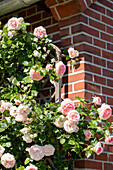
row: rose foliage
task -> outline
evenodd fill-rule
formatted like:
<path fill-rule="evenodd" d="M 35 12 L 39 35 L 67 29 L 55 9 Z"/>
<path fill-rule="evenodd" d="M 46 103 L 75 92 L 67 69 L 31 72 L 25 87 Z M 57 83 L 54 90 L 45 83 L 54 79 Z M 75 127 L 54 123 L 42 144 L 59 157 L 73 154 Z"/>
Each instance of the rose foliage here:
<path fill-rule="evenodd" d="M 58 82 L 59 78 L 61 78 L 65 72 L 66 68 L 62 61 L 55 63 L 54 57 L 55 53 L 54 47 L 51 40 L 47 36 L 46 30 L 41 26 L 34 29 L 34 33 L 29 33 L 26 28 L 30 25 L 24 22 L 24 18 L 11 18 L 0 32 L 0 114 L 0 155 L 1 161 L 0 168 L 2 169 L 31 170 L 40 170 L 51 169 L 61 170 L 72 169 L 72 162 L 76 159 L 81 159 L 84 154 L 88 157 L 94 153 L 101 154 L 103 150 L 101 145 L 101 141 L 105 140 L 106 143 L 113 143 L 113 136 L 110 136 L 109 128 L 111 126 L 108 120 L 112 113 L 110 106 L 106 104 L 101 104 L 101 100 L 99 97 L 95 97 L 92 103 L 89 104 L 77 97 L 80 101 L 80 103 L 77 107 L 71 99 L 66 99 L 59 104 L 55 105 L 55 103 L 50 102 L 40 105 L 38 102 L 37 95 L 46 76 L 51 82 Z M 79 53 L 72 48 L 68 50 L 70 58 L 75 58 Z"/>

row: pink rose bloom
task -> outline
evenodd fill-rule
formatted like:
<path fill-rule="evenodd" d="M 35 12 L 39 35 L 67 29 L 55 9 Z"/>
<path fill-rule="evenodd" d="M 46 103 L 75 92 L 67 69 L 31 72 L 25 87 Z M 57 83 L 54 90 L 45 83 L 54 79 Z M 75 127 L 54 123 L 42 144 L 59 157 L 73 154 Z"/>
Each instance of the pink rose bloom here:
<path fill-rule="evenodd" d="M 47 72 L 48 71 L 54 67 L 50 64 L 47 64 L 46 67 Z"/>
<path fill-rule="evenodd" d="M 17 109 L 18 109 L 16 106 L 12 106 L 10 109 L 10 115 L 14 117 L 17 115 Z"/>
<path fill-rule="evenodd" d="M 105 141 L 106 143 L 111 144 L 113 143 L 113 136 L 110 136 L 106 138 Z"/>
<path fill-rule="evenodd" d="M 17 116 L 15 118 L 16 121 L 19 122 L 23 122 L 27 120 L 27 116 L 22 115 L 20 114 L 21 115 L 17 114 Z"/>
<path fill-rule="evenodd" d="M 59 116 L 59 118 L 55 120 L 54 125 L 55 123 L 56 127 L 63 128 L 64 126 L 64 122 L 68 119 L 64 116 L 63 115 Z"/>
<path fill-rule="evenodd" d="M 24 170 L 37 170 L 37 167 L 33 165 L 29 165 L 31 166 L 27 166 Z"/>
<path fill-rule="evenodd" d="M 1 158 L 5 150 L 5 148 L 0 145 L 0 158 Z"/>
<path fill-rule="evenodd" d="M 16 99 L 14 99 L 14 100 L 16 104 L 16 105 L 20 105 L 21 103 L 21 101 Z"/>
<path fill-rule="evenodd" d="M 34 145 L 32 146 L 31 146 L 29 150 L 29 154 L 31 158 L 32 159 L 36 161 L 40 160 L 44 157 L 45 153 L 43 147 L 42 147 L 38 145 Z"/>
<path fill-rule="evenodd" d="M 99 113 L 99 117 L 102 118 L 107 119 L 111 116 L 112 112 L 112 110 L 109 105 L 105 104 L 102 104 L 101 108 L 98 108 L 97 110 Z"/>
<path fill-rule="evenodd" d="M 6 110 L 10 110 L 10 109 L 13 105 L 11 103 L 7 102 L 5 102 L 7 103 L 3 102 L 0 108 L 1 113 L 2 113 Z"/>
<path fill-rule="evenodd" d="M 62 113 L 62 108 L 60 106 L 57 111 L 61 113 Z"/>
<path fill-rule="evenodd" d="M 30 73 L 30 77 L 34 80 L 38 81 L 42 79 L 44 77 L 40 75 L 39 72 L 35 72 L 34 68 L 33 70 L 32 68 L 29 73 Z"/>
<path fill-rule="evenodd" d="M 103 147 L 102 149 L 101 144 L 102 143 L 98 142 L 93 149 L 94 152 L 98 155 L 100 155 L 103 151 Z"/>
<path fill-rule="evenodd" d="M 93 103 L 98 104 L 96 105 L 101 105 L 101 99 L 98 97 L 93 97 Z"/>
<path fill-rule="evenodd" d="M 16 161 L 15 160 L 14 156 L 9 153 L 4 154 L 1 158 L 1 163 L 5 168 L 9 168 L 9 169 L 14 167 Z"/>
<path fill-rule="evenodd" d="M 70 110 L 74 110 L 75 108 L 74 102 L 72 100 L 68 99 L 63 99 L 65 100 L 61 103 L 62 113 L 66 115 L 68 114 Z"/>
<path fill-rule="evenodd" d="M 42 38 L 46 36 L 46 29 L 41 26 L 40 26 L 34 29 L 34 35 L 39 38 Z"/>
<path fill-rule="evenodd" d="M 75 110 L 70 110 L 67 116 L 68 120 L 72 123 L 76 123 L 80 120 L 80 116 L 78 112 Z"/>
<path fill-rule="evenodd" d="M 14 17 L 8 20 L 8 30 L 17 30 L 19 27 L 19 23 L 17 18 Z"/>
<path fill-rule="evenodd" d="M 47 145 L 43 146 L 44 152 L 45 150 L 45 156 L 49 156 L 54 155 L 55 149 L 52 145 L 48 144 L 50 145 Z"/>
<path fill-rule="evenodd" d="M 64 123 L 64 130 L 69 133 L 73 133 L 73 132 L 77 133 L 79 129 L 79 127 L 74 123 L 70 123 L 67 119 Z"/>
<path fill-rule="evenodd" d="M 86 140 L 89 140 L 90 139 L 92 134 L 91 133 L 89 130 L 86 130 L 84 133 L 84 134 L 86 138 Z"/>
<path fill-rule="evenodd" d="M 66 67 L 62 61 L 59 61 L 56 65 L 56 74 L 61 77 L 63 76 L 66 70 Z"/>
<path fill-rule="evenodd" d="M 18 106 L 18 112 L 17 110 L 18 114 L 18 115 L 22 115 L 26 116 L 30 113 L 30 109 L 27 105 L 21 104 Z"/>
<path fill-rule="evenodd" d="M 74 58 L 79 56 L 79 52 L 77 50 L 73 50 L 75 49 L 71 47 L 68 49 L 69 56 L 70 58 Z"/>
<path fill-rule="evenodd" d="M 25 23 L 24 22 L 24 21 L 23 17 L 19 17 L 18 20 L 19 24 Z"/>

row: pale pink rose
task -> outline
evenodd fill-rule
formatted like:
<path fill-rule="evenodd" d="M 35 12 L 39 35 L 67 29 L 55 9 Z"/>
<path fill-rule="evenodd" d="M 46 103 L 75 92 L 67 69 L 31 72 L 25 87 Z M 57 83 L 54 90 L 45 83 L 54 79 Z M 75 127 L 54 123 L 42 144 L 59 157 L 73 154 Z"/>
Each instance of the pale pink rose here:
<path fill-rule="evenodd" d="M 89 130 L 85 130 L 87 131 L 84 131 L 84 134 L 86 138 L 86 140 L 89 140 L 90 139 L 92 134 L 91 133 Z"/>
<path fill-rule="evenodd" d="M 19 131 L 23 134 L 25 134 L 29 132 L 29 128 L 25 127 L 27 128 L 23 128 Z"/>
<path fill-rule="evenodd" d="M 2 113 L 6 110 L 10 110 L 10 109 L 13 105 L 11 103 L 7 102 L 5 102 L 7 103 L 3 102 L 0 108 L 1 113 Z"/>
<path fill-rule="evenodd" d="M 62 61 L 59 61 L 56 65 L 56 74 L 61 77 L 63 76 L 66 70 L 66 67 Z"/>
<path fill-rule="evenodd" d="M 106 143 L 111 144 L 113 143 L 113 136 L 110 136 L 106 138 L 105 141 Z"/>
<path fill-rule="evenodd" d="M 68 114 L 70 110 L 74 110 L 75 108 L 74 102 L 72 100 L 68 99 L 64 99 L 63 103 L 62 101 L 61 103 L 62 113 L 66 115 Z"/>
<path fill-rule="evenodd" d="M 33 138 L 37 137 L 37 133 L 33 134 L 30 135 L 30 136 L 33 140 Z"/>
<path fill-rule="evenodd" d="M 54 124 L 58 127 L 61 128 L 65 127 L 64 126 L 64 122 L 68 119 L 64 116 L 63 115 L 59 116 L 59 118 L 55 120 Z"/>
<path fill-rule="evenodd" d="M 2 36 L 2 32 L 4 31 L 0 30 L 0 40 Z"/>
<path fill-rule="evenodd" d="M 10 109 L 10 115 L 14 117 L 17 115 L 17 109 L 18 109 L 16 106 L 12 106 Z"/>
<path fill-rule="evenodd" d="M 24 170 L 37 170 L 37 167 L 33 165 L 29 165 L 31 166 L 27 166 Z"/>
<path fill-rule="evenodd" d="M 23 122 L 27 120 L 27 116 L 22 115 L 20 114 L 21 115 L 18 114 L 15 118 L 16 121 L 19 122 Z"/>
<path fill-rule="evenodd" d="M 15 30 L 19 29 L 19 23 L 17 18 L 14 17 L 8 20 L 8 30 Z"/>
<path fill-rule="evenodd" d="M 11 39 L 15 34 L 16 36 L 16 32 L 14 31 L 8 31 L 8 35 Z"/>
<path fill-rule="evenodd" d="M 80 118 L 80 117 L 79 113 L 75 110 L 70 110 L 67 116 L 68 120 L 72 123 L 76 123 L 79 122 Z"/>
<path fill-rule="evenodd" d="M 95 146 L 93 150 L 97 155 L 99 155 L 103 152 L 103 148 L 101 147 L 101 143 L 99 141 Z"/>
<path fill-rule="evenodd" d="M 54 155 L 55 149 L 51 144 L 49 144 L 44 146 L 43 147 L 43 148 L 45 152 L 45 156 L 49 156 Z"/>
<path fill-rule="evenodd" d="M 108 119 L 111 115 L 112 114 L 112 110 L 109 105 L 106 104 L 102 104 L 102 106 L 96 110 L 99 112 L 99 117 L 101 118 Z"/>
<path fill-rule="evenodd" d="M 5 150 L 5 148 L 0 145 L 0 159 L 3 154 Z"/>
<path fill-rule="evenodd" d="M 47 64 L 46 67 L 47 72 L 48 71 L 54 67 L 50 64 Z"/>
<path fill-rule="evenodd" d="M 16 105 L 20 105 L 21 103 L 21 101 L 16 99 L 14 99 L 14 100 L 16 104 Z"/>
<path fill-rule="evenodd" d="M 93 103 L 98 104 L 96 105 L 101 105 L 101 99 L 98 97 L 93 97 Z"/>
<path fill-rule="evenodd" d="M 46 29 L 41 26 L 40 26 L 34 29 L 34 35 L 39 38 L 42 38 L 46 36 Z"/>
<path fill-rule="evenodd" d="M 43 147 L 42 147 L 38 145 L 34 145 L 32 146 L 31 146 L 29 150 L 29 154 L 31 158 L 32 159 L 36 161 L 40 160 L 44 157 L 45 153 Z"/>
<path fill-rule="evenodd" d="M 75 49 L 71 47 L 68 49 L 69 56 L 70 58 L 74 58 L 79 56 L 79 52 L 77 50 L 73 50 Z"/>
<path fill-rule="evenodd" d="M 25 133 L 23 137 L 22 135 L 23 140 L 27 143 L 31 143 L 32 141 L 32 137 L 31 139 L 30 134 Z"/>
<path fill-rule="evenodd" d="M 5 168 L 9 168 L 9 169 L 14 167 L 16 161 L 15 160 L 14 156 L 9 153 L 5 153 L 1 158 L 1 163 Z"/>
<path fill-rule="evenodd" d="M 39 72 L 35 72 L 34 68 L 33 70 L 32 68 L 29 73 L 31 78 L 33 79 L 31 80 L 35 80 L 38 81 L 42 79 L 44 77 L 40 75 Z"/>
<path fill-rule="evenodd" d="M 18 111 L 18 115 L 22 115 L 26 116 L 30 113 L 30 109 L 27 105 L 21 104 L 18 106 L 18 110 L 16 111 Z"/>
<path fill-rule="evenodd" d="M 64 123 L 64 130 L 69 133 L 73 133 L 73 132 L 77 133 L 79 129 L 79 127 L 74 123 L 70 123 L 67 119 Z"/>
<path fill-rule="evenodd" d="M 25 23 L 24 22 L 24 18 L 23 17 L 19 17 L 18 20 L 19 24 Z"/>

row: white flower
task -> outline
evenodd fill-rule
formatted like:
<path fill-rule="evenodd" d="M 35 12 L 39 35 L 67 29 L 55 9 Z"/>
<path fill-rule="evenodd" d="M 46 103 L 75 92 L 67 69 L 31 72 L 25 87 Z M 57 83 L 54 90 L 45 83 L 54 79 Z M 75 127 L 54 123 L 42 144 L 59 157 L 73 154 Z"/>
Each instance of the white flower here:
<path fill-rule="evenodd" d="M 58 127 L 61 128 L 65 127 L 64 126 L 64 122 L 65 122 L 67 118 L 65 116 L 61 115 L 60 117 L 59 115 L 59 118 L 55 120 L 54 124 Z"/>
<path fill-rule="evenodd" d="M 34 50 L 33 53 L 35 57 L 37 57 L 41 54 L 36 50 Z"/>
<path fill-rule="evenodd" d="M 77 133 L 79 129 L 79 128 L 74 122 L 73 124 L 71 123 L 67 120 L 64 122 L 64 130 L 69 133 L 77 132 L 75 133 Z"/>
<path fill-rule="evenodd" d="M 75 49 L 71 47 L 68 49 L 69 56 L 70 58 L 74 58 L 79 56 L 79 52 L 77 50 L 73 50 Z"/>
<path fill-rule="evenodd" d="M 0 159 L 5 150 L 5 148 L 0 145 Z"/>
<path fill-rule="evenodd" d="M 24 128 L 19 131 L 23 134 L 24 134 L 28 133 L 29 129 L 30 128 Z"/>
<path fill-rule="evenodd" d="M 49 156 L 54 155 L 55 149 L 52 145 L 48 144 L 50 145 L 47 145 L 43 146 L 44 152 L 45 150 L 45 156 Z"/>
<path fill-rule="evenodd" d="M 14 167 L 16 161 L 15 160 L 14 156 L 9 153 L 4 154 L 1 158 L 1 163 L 5 168 L 9 168 L 9 169 Z"/>
<path fill-rule="evenodd" d="M 32 141 L 32 137 L 31 139 L 30 134 L 24 134 L 24 136 L 22 136 L 23 140 L 27 143 L 31 143 Z"/>
<path fill-rule="evenodd" d="M 10 108 L 10 115 L 14 117 L 17 115 L 17 109 L 19 109 L 15 106 L 14 106 Z"/>
<path fill-rule="evenodd" d="M 21 104 L 20 104 L 18 108 L 18 111 L 19 115 L 23 115 L 26 116 L 30 113 L 30 109 L 27 105 Z"/>
<path fill-rule="evenodd" d="M 32 146 L 31 146 L 29 150 L 29 154 L 31 158 L 32 159 L 36 161 L 37 161 L 43 158 L 45 154 L 43 147 L 42 147 L 38 145 L 34 145 Z"/>
<path fill-rule="evenodd" d="M 33 165 L 29 165 L 31 166 L 27 166 L 24 170 L 37 170 L 37 167 Z"/>
<path fill-rule="evenodd" d="M 23 122 L 27 120 L 27 117 L 23 115 L 19 114 L 15 117 L 15 120 L 18 122 Z"/>

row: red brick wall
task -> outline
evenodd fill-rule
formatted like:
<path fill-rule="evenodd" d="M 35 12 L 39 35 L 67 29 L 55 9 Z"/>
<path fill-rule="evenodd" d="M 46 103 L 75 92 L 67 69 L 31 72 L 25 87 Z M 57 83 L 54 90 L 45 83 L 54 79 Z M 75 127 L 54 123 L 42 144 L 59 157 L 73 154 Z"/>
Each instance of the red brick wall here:
<path fill-rule="evenodd" d="M 6 23 L 8 18 L 10 18 L 13 14 L 17 14 L 22 17 L 24 17 L 26 21 L 31 23 L 31 27 L 29 27 L 29 31 L 33 31 L 34 28 L 42 24 L 47 30 L 48 35 L 53 38 L 54 43 L 63 50 L 64 48 L 75 47 L 80 53 L 80 57 L 81 61 L 77 62 L 76 63 L 73 69 L 70 67 L 70 63 L 68 61 L 67 67 L 67 71 L 63 78 L 62 98 L 66 98 L 68 97 L 73 100 L 77 103 L 79 101 L 75 100 L 75 95 L 86 99 L 87 101 L 91 101 L 93 96 L 100 96 L 103 103 L 105 102 L 113 107 L 113 1 L 111 0 L 74 0 L 46 0 L 46 4 L 49 8 L 45 7 L 45 5 L 40 3 L 32 5 L 31 7 L 25 8 L 3 17 L 2 18 L 3 23 Z M 108 170 L 113 170 L 113 163 L 112 165 L 113 158 L 113 145 L 107 145 L 103 143 L 104 152 L 100 156 L 92 155 L 91 159 L 79 161 L 74 163 L 75 168 L 97 169 Z M 47 86 L 45 90 L 50 90 Z M 110 117 L 111 121 L 113 121 L 113 117 Z M 49 10 L 50 7 L 51 13 Z"/>

